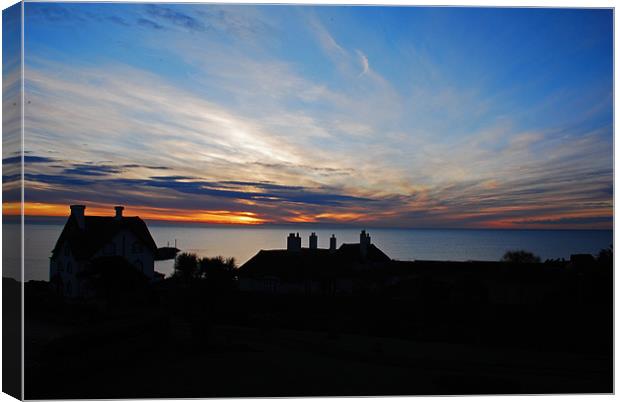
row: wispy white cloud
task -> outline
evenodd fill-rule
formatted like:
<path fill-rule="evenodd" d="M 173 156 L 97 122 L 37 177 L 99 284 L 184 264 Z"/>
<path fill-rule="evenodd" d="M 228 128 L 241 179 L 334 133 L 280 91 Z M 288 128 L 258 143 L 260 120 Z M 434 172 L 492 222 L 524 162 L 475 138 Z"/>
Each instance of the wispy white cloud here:
<path fill-rule="evenodd" d="M 362 70 L 359 75 L 360 76 L 361 76 L 369 72 L 369 62 L 368 58 L 362 51 L 358 50 L 356 50 L 356 52 L 359 58 L 362 69 Z"/>
<path fill-rule="evenodd" d="M 336 40 L 320 21 L 316 15 L 312 14 L 307 18 L 310 26 L 316 35 L 318 39 L 320 44 L 327 54 L 328 54 L 336 60 L 348 57 L 348 53 Z"/>
<path fill-rule="evenodd" d="M 555 210 L 602 210 L 610 205 L 597 203 L 608 184 L 610 162 L 599 155 L 605 155 L 604 130 L 581 137 L 577 143 L 558 142 L 551 133 L 525 132 L 513 135 L 511 126 L 504 124 L 489 130 L 483 130 L 457 142 L 417 141 L 415 136 L 396 136 L 397 148 L 369 126 L 346 127 L 347 123 L 333 122 L 343 130 L 365 132 L 354 142 L 336 136 L 328 149 L 317 146 L 314 131 L 333 132 L 334 128 L 311 118 L 305 119 L 275 109 L 261 119 L 248 118 L 189 92 L 175 87 L 155 75 L 121 66 L 106 66 L 91 69 L 61 66 L 42 62 L 37 69 L 27 70 L 27 149 L 34 154 L 45 154 L 50 150 L 72 149 L 73 162 L 96 162 L 112 160 L 118 163 L 167 166 L 175 175 L 197 177 L 206 180 L 268 181 L 286 185 L 301 185 L 313 188 L 331 188 L 339 193 L 375 199 L 376 203 L 362 206 L 348 205 L 371 220 L 381 218 L 383 222 L 418 224 L 431 221 L 457 224 L 449 218 L 455 214 L 483 214 L 486 200 L 491 200 L 494 207 L 516 208 L 524 206 L 524 191 L 528 202 L 544 204 L 555 198 Z M 588 186 L 568 191 L 570 177 L 577 179 L 596 174 L 600 174 L 600 180 L 588 180 Z M 128 179 L 138 179 L 157 173 L 146 166 L 123 174 Z M 290 210 L 308 214 L 325 212 L 323 207 L 298 205 Z M 294 121 L 297 125 L 297 132 L 288 139 L 281 130 L 289 130 Z M 174 190 L 157 190 L 157 197 L 174 197 Z M 549 148 L 544 158 L 538 157 L 533 150 Z M 537 215 L 528 208 L 521 217 Z M 507 211 L 501 210 L 496 216 L 505 216 Z M 209 201 L 220 207 L 221 201 Z M 29 170 L 37 173 L 42 166 Z M 187 200 L 187 205 L 195 205 L 194 201 Z"/>
<path fill-rule="evenodd" d="M 37 155 L 64 155 L 70 148 L 72 164 L 112 161 L 116 165 L 135 164 L 140 166 L 109 174 L 116 179 L 141 180 L 161 173 L 148 166 L 168 166 L 169 174 L 206 182 L 240 181 L 302 187 L 307 190 L 341 196 L 342 206 L 300 202 L 291 197 L 277 207 L 268 201 L 215 192 L 179 193 L 180 184 L 164 188 L 126 185 L 133 201 L 194 208 L 199 205 L 216 207 L 239 206 L 280 219 L 303 215 L 324 217 L 327 209 L 353 212 L 359 219 L 393 225 L 462 226 L 535 219 L 556 220 L 567 214 L 603 214 L 611 208 L 611 180 L 610 125 L 584 128 L 582 123 L 606 108 L 607 103 L 574 113 L 570 119 L 557 119 L 548 125 L 524 125 L 525 116 L 538 114 L 558 106 L 552 101 L 504 113 L 503 94 L 485 93 L 480 88 L 452 83 L 438 65 L 420 50 L 402 51 L 402 63 L 412 67 L 401 81 L 395 83 L 374 59 L 371 67 L 368 55 L 374 55 L 363 43 L 347 47 L 328 31 L 315 14 L 308 17 L 309 27 L 328 72 L 319 76 L 276 50 L 278 29 L 262 14 L 241 15 L 224 8 L 224 14 L 212 10 L 208 15 L 187 12 L 182 15 L 160 9 L 150 14 L 167 32 L 153 32 L 139 39 L 147 50 L 161 52 L 186 69 L 180 77 L 118 61 L 67 64 L 29 55 L 26 74 L 27 96 L 26 115 L 27 149 Z M 53 197 L 53 185 L 40 182 L 36 188 L 41 198 Z M 238 32 L 224 41 L 210 31 L 226 32 L 228 26 Z M 30 172 L 50 176 L 49 166 L 37 165 Z M 77 194 L 77 189 L 65 188 L 64 197 Z M 122 194 L 123 180 L 118 180 L 117 195 Z M 359 199 L 371 199 L 369 203 L 355 203 Z M 238 191 L 255 191 L 249 186 Z"/>

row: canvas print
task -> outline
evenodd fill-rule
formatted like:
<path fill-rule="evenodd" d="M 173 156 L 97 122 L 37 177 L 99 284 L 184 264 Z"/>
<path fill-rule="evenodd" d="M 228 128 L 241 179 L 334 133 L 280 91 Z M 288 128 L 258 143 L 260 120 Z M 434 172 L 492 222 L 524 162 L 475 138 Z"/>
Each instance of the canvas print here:
<path fill-rule="evenodd" d="M 3 391 L 19 399 L 67 399 L 613 393 L 613 9 L 227 4 L 24 2 L 3 10 Z"/>

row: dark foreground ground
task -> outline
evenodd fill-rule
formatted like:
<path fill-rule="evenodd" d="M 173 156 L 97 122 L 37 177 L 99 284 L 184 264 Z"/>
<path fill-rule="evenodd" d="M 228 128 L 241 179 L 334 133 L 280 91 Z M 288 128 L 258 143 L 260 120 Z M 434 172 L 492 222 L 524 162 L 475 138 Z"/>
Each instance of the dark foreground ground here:
<path fill-rule="evenodd" d="M 25 361 L 25 397 L 29 399 L 107 398 L 332 396 L 474 394 L 613 393 L 613 344 L 611 275 L 549 275 L 543 282 L 509 276 L 511 285 L 501 291 L 519 296 L 491 300 L 475 275 L 448 286 L 425 275 L 413 277 L 414 287 L 397 286 L 378 293 L 346 296 L 314 297 L 248 294 L 203 281 L 188 283 L 168 280 L 138 297 L 120 299 L 86 305 L 65 303 L 51 296 L 45 283 L 30 283 L 26 285 Z"/>
<path fill-rule="evenodd" d="M 395 395 L 521 393 L 574 393 L 611 392 L 611 361 L 603 356 L 576 353 L 534 352 L 516 349 L 423 342 L 414 342 L 366 336 L 344 335 L 332 339 L 324 333 L 286 330 L 260 330 L 253 328 L 219 326 L 213 329 L 210 343 L 195 345 L 182 333 L 188 330 L 181 321 L 173 324 L 176 339 L 144 344 L 145 333 L 138 333 L 119 344 L 119 339 L 94 348 L 66 346 L 65 350 L 58 350 L 47 364 L 32 364 L 26 369 L 26 398 L 111 398 L 287 396 L 328 395 Z"/>

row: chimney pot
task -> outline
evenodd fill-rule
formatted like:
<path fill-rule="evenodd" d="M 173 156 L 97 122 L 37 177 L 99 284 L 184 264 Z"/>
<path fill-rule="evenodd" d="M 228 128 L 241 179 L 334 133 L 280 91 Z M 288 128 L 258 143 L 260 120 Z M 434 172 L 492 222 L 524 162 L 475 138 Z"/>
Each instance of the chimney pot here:
<path fill-rule="evenodd" d="M 119 220 L 123 218 L 123 213 L 124 207 L 122 206 L 115 206 L 114 208 L 116 213 L 114 218 Z"/>
<path fill-rule="evenodd" d="M 290 233 L 287 239 L 287 250 L 290 251 L 297 251 L 301 250 L 301 238 L 293 233 Z"/>
<path fill-rule="evenodd" d="M 85 205 L 72 205 L 70 206 L 71 214 L 74 218 L 79 228 L 83 230 L 85 226 Z"/>
<path fill-rule="evenodd" d="M 363 258 L 365 259 L 367 255 L 368 249 L 371 243 L 370 235 L 364 230 L 362 230 L 360 234 L 360 251 Z"/>
<path fill-rule="evenodd" d="M 309 248 L 312 249 L 317 249 L 318 247 L 318 238 L 315 232 L 312 232 L 309 238 Z"/>

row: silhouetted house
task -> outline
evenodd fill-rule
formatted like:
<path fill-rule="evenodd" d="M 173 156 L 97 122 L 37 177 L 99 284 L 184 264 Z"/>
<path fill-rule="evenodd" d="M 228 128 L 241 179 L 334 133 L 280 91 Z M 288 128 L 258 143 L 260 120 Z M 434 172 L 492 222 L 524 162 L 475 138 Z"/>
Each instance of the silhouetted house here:
<path fill-rule="evenodd" d="M 115 207 L 116 215 L 112 217 L 94 216 L 85 216 L 85 205 L 72 205 L 70 215 L 52 252 L 50 263 L 50 281 L 55 284 L 59 292 L 69 297 L 85 296 L 78 274 L 91 266 L 93 262 L 104 257 L 121 257 L 137 270 L 151 280 L 161 276 L 154 271 L 154 261 L 157 255 L 157 247 L 144 221 L 138 217 L 125 217 L 122 213 L 124 208 L 120 206 Z"/>
<path fill-rule="evenodd" d="M 572 289 L 567 283 L 573 273 L 563 267 L 537 263 L 510 263 L 495 261 L 468 261 L 464 262 L 416 260 L 417 261 L 398 261 L 393 264 L 394 271 L 400 279 L 392 290 L 393 297 L 409 301 L 424 310 L 427 304 L 440 303 L 463 306 L 476 300 L 491 305 L 513 306 L 524 305 L 534 306 L 546 303 L 550 300 L 562 300 L 559 294 L 566 289 Z M 572 291 L 571 298 L 577 297 Z"/>
<path fill-rule="evenodd" d="M 299 234 L 289 234 L 286 250 L 261 250 L 239 269 L 239 285 L 241 290 L 274 293 L 295 294 L 299 293 L 308 294 L 325 294 L 352 293 L 362 279 L 369 276 L 363 272 L 369 272 L 374 268 L 381 268 L 391 262 L 390 258 L 378 248 L 370 242 L 370 236 L 363 230 L 360 236 L 362 242 L 354 244 L 342 244 L 340 248 L 336 248 L 336 239 L 334 235 L 330 238 L 330 249 L 318 248 L 318 237 L 314 232 L 310 235 L 308 248 L 302 248 Z"/>
<path fill-rule="evenodd" d="M 569 269 L 578 270 L 586 270 L 593 267 L 596 261 L 593 255 L 589 254 L 574 254 L 570 256 L 570 260 L 567 266 Z"/>

